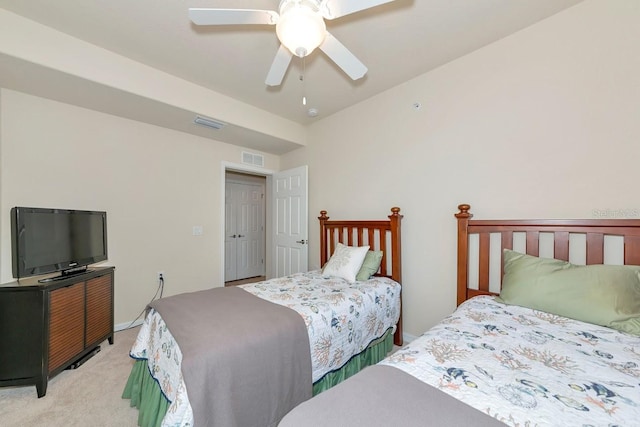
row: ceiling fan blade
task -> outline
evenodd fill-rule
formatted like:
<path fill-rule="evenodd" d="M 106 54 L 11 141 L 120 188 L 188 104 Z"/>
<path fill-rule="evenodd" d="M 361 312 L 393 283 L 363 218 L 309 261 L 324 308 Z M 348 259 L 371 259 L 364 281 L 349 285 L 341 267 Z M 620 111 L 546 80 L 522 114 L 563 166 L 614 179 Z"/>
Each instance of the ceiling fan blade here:
<path fill-rule="evenodd" d="M 267 10 L 243 9 L 221 9 L 199 8 L 190 8 L 188 13 L 192 22 L 197 25 L 236 25 L 251 24 L 274 25 L 277 23 L 279 16 L 278 12 Z"/>
<path fill-rule="evenodd" d="M 321 4 L 321 12 L 325 19 L 335 19 L 347 15 L 394 1 L 395 0 L 351 0 L 349 1 L 345 0 L 327 0 Z"/>
<path fill-rule="evenodd" d="M 354 80 L 362 78 L 368 71 L 367 67 L 359 60 L 340 42 L 328 32 L 327 32 L 323 43 L 318 47 L 332 60 L 350 77 Z"/>
<path fill-rule="evenodd" d="M 284 45 L 280 45 L 266 79 L 265 83 L 269 86 L 279 86 L 282 82 L 290 63 L 292 58 L 292 54 Z"/>

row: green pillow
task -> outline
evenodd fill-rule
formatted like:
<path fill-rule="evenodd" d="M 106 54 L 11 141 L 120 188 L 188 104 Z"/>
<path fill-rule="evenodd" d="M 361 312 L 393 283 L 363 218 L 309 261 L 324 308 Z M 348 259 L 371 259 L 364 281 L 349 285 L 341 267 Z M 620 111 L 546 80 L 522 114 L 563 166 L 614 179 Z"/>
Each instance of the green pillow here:
<path fill-rule="evenodd" d="M 382 255 L 383 255 L 382 251 L 368 251 L 365 257 L 362 265 L 359 271 L 356 276 L 356 281 L 365 281 L 370 279 L 379 269 L 381 263 Z"/>
<path fill-rule="evenodd" d="M 576 265 L 560 260 L 535 257 L 504 249 L 504 273 L 501 292 L 497 300 L 509 304 L 522 306 L 582 321 L 609 327 L 636 335 L 640 335 L 640 266 L 622 266 L 598 264 L 585 266 Z"/>

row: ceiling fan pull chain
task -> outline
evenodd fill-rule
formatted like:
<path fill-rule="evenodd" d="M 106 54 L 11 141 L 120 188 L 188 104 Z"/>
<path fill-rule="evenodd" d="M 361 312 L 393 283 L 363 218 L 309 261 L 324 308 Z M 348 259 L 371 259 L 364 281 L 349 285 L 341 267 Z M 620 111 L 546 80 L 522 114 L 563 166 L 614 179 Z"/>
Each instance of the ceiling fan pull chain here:
<path fill-rule="evenodd" d="M 305 57 L 301 57 L 302 63 L 302 73 L 300 76 L 300 80 L 302 83 L 302 105 L 305 106 L 307 105 L 307 99 L 306 101 L 305 91 L 304 76 L 306 69 L 306 64 Z"/>

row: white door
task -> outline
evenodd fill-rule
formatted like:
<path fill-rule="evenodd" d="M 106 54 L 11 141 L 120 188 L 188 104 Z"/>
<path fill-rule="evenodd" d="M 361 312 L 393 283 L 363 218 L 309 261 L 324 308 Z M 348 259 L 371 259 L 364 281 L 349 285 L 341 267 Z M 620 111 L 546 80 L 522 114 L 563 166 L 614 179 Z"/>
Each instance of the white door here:
<path fill-rule="evenodd" d="M 308 200 L 307 196 L 308 188 L 308 169 L 307 165 L 273 174 L 272 204 L 273 210 L 273 242 L 272 247 L 273 273 L 274 277 L 280 277 L 299 272 L 304 272 L 308 270 Z"/>
<path fill-rule="evenodd" d="M 251 277 L 261 276 L 265 274 L 264 253 L 265 232 L 264 227 L 264 184 L 227 182 L 225 188 L 225 281 L 238 280 Z"/>

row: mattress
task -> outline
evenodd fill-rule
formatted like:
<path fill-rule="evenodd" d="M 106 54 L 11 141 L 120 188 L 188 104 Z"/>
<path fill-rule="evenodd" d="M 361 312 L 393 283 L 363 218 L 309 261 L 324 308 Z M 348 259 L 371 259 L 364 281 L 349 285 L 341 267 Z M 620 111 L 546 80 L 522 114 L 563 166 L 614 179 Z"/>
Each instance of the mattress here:
<path fill-rule="evenodd" d="M 350 284 L 339 278 L 324 277 L 319 270 L 240 286 L 244 290 L 258 297 L 290 308 L 298 312 L 305 322 L 309 335 L 313 382 L 320 380 L 326 374 L 340 369 L 354 356 L 365 350 L 370 343 L 378 338 L 398 322 L 400 311 L 400 285 L 391 279 L 380 277 L 375 277 L 367 281 Z M 170 330 L 158 312 L 151 309 L 147 315 L 130 353 L 134 359 L 146 359 L 150 372 L 159 385 L 164 395 L 171 403 L 163 420 L 163 426 L 184 426 L 193 424 L 193 414 L 181 369 L 182 353 Z"/>

